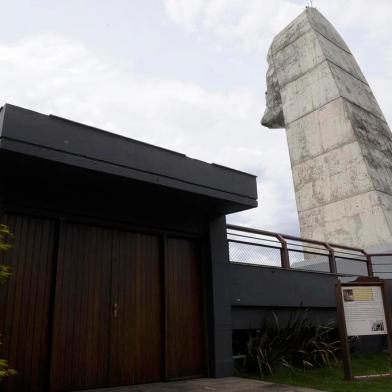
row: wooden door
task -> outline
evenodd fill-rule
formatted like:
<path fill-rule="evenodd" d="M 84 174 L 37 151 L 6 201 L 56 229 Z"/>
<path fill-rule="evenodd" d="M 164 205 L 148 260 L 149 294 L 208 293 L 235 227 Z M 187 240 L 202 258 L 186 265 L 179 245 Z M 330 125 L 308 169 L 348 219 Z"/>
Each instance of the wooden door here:
<path fill-rule="evenodd" d="M 8 282 L 0 288 L 0 314 L 5 316 L 0 319 L 0 328 L 4 344 L 2 354 L 19 373 L 6 384 L 6 390 L 16 392 L 40 392 L 46 390 L 49 384 L 52 391 L 70 391 L 80 389 L 153 382 L 168 379 L 198 377 L 204 375 L 204 328 L 201 282 L 201 262 L 198 241 L 168 237 L 165 266 L 161 254 L 161 244 L 158 236 L 129 232 L 65 222 L 58 231 L 56 222 L 50 220 L 16 215 L 7 215 L 2 219 L 14 233 L 14 246 L 10 251 L 0 253 L 1 261 L 11 264 L 12 275 Z"/>
<path fill-rule="evenodd" d="M 48 354 L 50 341 L 50 310 L 52 291 L 55 243 L 55 223 L 49 220 L 17 215 L 4 215 L 1 222 L 8 225 L 14 236 L 11 249 L 5 252 L 0 252 L 0 262 L 11 266 L 12 276 L 0 288 L 0 332 L 4 344 L 0 357 L 8 359 L 11 367 L 17 370 L 18 374 L 6 381 L 6 391 L 31 392 L 41 392 L 47 388 L 47 372 L 49 356 Z"/>
<path fill-rule="evenodd" d="M 111 323 L 111 349 L 110 372 L 110 384 L 114 386 L 154 382 L 162 380 L 162 339 L 161 268 L 159 240 L 157 236 L 124 232 L 116 232 L 113 244 L 112 304 L 114 313 Z"/>
<path fill-rule="evenodd" d="M 62 391 L 160 381 L 162 377 L 161 265 L 159 240 L 156 236 L 133 233 L 77 224 L 65 223 L 60 238 L 55 302 L 51 381 L 52 391 Z"/>
<path fill-rule="evenodd" d="M 60 238 L 57 273 L 52 352 L 51 387 L 52 391 L 67 391 L 104 386 L 108 386 L 109 346 L 108 336 L 110 324 L 111 308 L 110 298 L 111 272 L 112 230 L 102 228 L 69 223 L 65 223 L 60 234 Z"/>
<path fill-rule="evenodd" d="M 204 325 L 201 277 L 201 259 L 199 243 L 191 239 L 168 238 L 167 243 L 165 274 L 166 346 L 166 379 L 171 380 L 176 379 L 202 377 L 205 372 Z"/>

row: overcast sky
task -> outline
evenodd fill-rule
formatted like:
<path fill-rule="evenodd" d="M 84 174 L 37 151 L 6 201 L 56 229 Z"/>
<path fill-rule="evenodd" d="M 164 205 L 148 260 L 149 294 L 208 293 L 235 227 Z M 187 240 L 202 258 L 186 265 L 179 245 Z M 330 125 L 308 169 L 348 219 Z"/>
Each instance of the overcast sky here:
<path fill-rule="evenodd" d="M 258 175 L 259 208 L 230 216 L 229 222 L 288 233 L 299 234 L 298 222 L 285 131 L 267 129 L 259 125 L 264 109 L 266 54 L 273 37 L 304 9 L 309 1 L 291 0 L 56 0 L 1 0 L 0 46 L 0 104 L 7 102 L 48 114 L 55 114 L 184 153 L 191 157 L 249 172 Z M 313 4 L 330 20 L 344 38 L 356 57 L 390 124 L 392 116 L 392 0 L 314 0 Z"/>

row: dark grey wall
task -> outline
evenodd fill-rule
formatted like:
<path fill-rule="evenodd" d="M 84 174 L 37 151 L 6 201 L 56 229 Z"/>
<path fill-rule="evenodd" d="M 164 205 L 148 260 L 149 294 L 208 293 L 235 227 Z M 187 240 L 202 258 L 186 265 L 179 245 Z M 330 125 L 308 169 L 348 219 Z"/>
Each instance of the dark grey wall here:
<path fill-rule="evenodd" d="M 211 296 L 213 300 L 211 312 L 213 330 L 210 337 L 215 343 L 209 347 L 214 347 L 213 358 L 214 369 L 213 374 L 218 377 L 231 375 L 233 371 L 232 346 L 232 329 L 255 329 L 260 328 L 263 316 L 268 310 L 272 309 L 277 312 L 280 318 L 286 318 L 292 310 L 296 310 L 302 301 L 303 306 L 312 308 L 312 316 L 316 322 L 334 318 L 336 314 L 335 307 L 334 285 L 336 281 L 336 276 L 329 274 L 325 274 L 237 264 L 230 263 L 228 251 L 224 217 L 217 217 L 210 220 Z"/>
<path fill-rule="evenodd" d="M 288 270 L 248 265 L 244 265 L 229 263 L 231 286 L 231 305 L 237 306 L 297 307 L 302 302 L 304 307 L 329 308 L 335 308 L 335 303 L 334 285 L 337 280 L 335 275 L 323 273 L 306 272 L 295 270 Z"/>
<path fill-rule="evenodd" d="M 312 320 L 316 323 L 337 318 L 336 312 L 335 285 L 337 277 L 331 274 L 279 269 L 271 267 L 265 267 L 227 263 L 226 267 L 230 274 L 232 329 L 255 329 L 260 328 L 264 316 L 270 310 L 274 310 L 280 319 L 284 319 L 301 305 L 306 308 L 310 308 Z M 358 348 L 363 352 L 381 351 L 383 339 L 377 336 L 375 337 L 362 337 L 358 343 Z M 392 285 L 388 280 L 389 297 L 392 298 Z"/>
<path fill-rule="evenodd" d="M 229 252 L 227 244 L 226 223 L 225 217 L 221 216 L 211 217 L 209 224 L 209 230 L 211 270 L 212 311 L 211 313 L 213 329 L 212 333 L 214 344 L 209 346 L 214 348 L 213 356 L 214 366 L 214 377 L 220 377 L 229 376 L 233 374 L 232 342 L 231 330 L 232 332 L 231 307 L 231 284 L 229 270 Z"/>
<path fill-rule="evenodd" d="M 337 280 L 336 276 L 332 274 L 280 269 L 280 268 L 235 264 L 227 262 L 227 270 L 230 275 L 230 284 L 231 290 L 230 297 L 233 325 L 233 329 L 239 329 L 258 328 L 266 311 L 273 309 L 283 316 L 302 304 L 303 307 L 312 309 L 312 315 L 315 321 L 321 321 L 336 317 L 336 303 L 334 286 Z M 392 299 L 392 284 L 388 284 L 390 296 Z M 346 278 L 351 281 L 354 278 Z"/>
<path fill-rule="evenodd" d="M 336 317 L 336 304 L 334 286 L 337 280 L 336 276 L 330 274 L 281 269 L 277 268 L 235 264 L 229 263 L 231 286 L 232 324 L 233 329 L 255 329 L 260 328 L 265 313 L 269 310 L 273 310 L 278 314 L 279 318 L 284 320 L 290 313 L 301 305 L 312 309 L 311 316 L 315 322 L 326 321 Z"/>
<path fill-rule="evenodd" d="M 291 314 L 299 308 L 297 307 L 248 307 L 236 306 L 232 308 L 232 326 L 233 330 L 239 330 L 244 329 L 248 330 L 253 329 L 258 329 L 262 326 L 263 318 L 266 316 L 273 310 L 281 323 L 285 323 Z M 311 308 L 309 315 L 312 321 L 316 324 L 336 319 L 336 308 Z"/>

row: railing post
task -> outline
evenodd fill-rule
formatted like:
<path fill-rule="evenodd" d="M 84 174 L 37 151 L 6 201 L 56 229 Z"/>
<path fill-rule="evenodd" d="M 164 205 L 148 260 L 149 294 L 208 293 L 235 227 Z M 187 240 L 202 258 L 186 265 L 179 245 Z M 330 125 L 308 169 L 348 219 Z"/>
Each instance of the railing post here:
<path fill-rule="evenodd" d="M 334 249 L 327 243 L 324 243 L 325 247 L 328 249 L 329 253 L 329 262 L 330 272 L 336 274 L 337 272 L 337 267 L 336 262 Z"/>
<path fill-rule="evenodd" d="M 369 277 L 373 277 L 374 276 L 372 262 L 372 257 L 368 254 L 365 251 L 364 253 L 366 256 L 366 260 L 368 275 Z"/>
<path fill-rule="evenodd" d="M 281 258 L 281 264 L 282 268 L 289 269 L 290 269 L 290 267 L 289 254 L 286 240 L 280 235 L 277 235 L 277 237 L 281 244 L 281 250 L 280 248 Z"/>

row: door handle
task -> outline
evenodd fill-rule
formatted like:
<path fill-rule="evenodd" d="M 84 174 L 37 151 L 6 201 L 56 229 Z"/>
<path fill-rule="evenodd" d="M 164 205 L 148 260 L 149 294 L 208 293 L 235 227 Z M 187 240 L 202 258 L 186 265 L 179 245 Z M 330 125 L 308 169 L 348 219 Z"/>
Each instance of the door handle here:
<path fill-rule="evenodd" d="M 113 306 L 113 317 L 116 318 L 117 318 L 118 314 L 118 303 L 114 303 Z"/>

